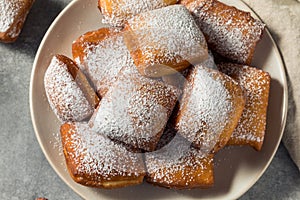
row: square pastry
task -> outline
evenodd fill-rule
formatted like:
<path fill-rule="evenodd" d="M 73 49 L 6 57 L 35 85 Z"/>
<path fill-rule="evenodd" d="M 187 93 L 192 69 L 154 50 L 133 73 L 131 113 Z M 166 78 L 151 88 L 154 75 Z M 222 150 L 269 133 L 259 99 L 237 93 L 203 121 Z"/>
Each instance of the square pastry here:
<path fill-rule="evenodd" d="M 223 56 L 233 61 L 244 64 L 250 64 L 253 57 L 255 48 L 262 36 L 265 25 L 260 21 L 252 17 L 249 12 L 242 11 L 232 6 L 227 5 L 217 0 L 182 0 L 180 3 L 186 6 L 193 16 L 197 24 L 205 36 L 208 44 L 209 48 Z"/>
<path fill-rule="evenodd" d="M 133 61 L 127 48 L 123 40 L 123 32 L 118 29 L 114 28 L 102 28 L 97 30 L 88 32 L 80 36 L 77 40 L 73 42 L 72 47 L 72 51 L 73 57 L 85 74 L 89 77 L 93 84 L 99 96 L 103 97 L 107 91 L 116 80 L 116 77 L 122 67 L 126 66 L 130 66 L 134 65 Z"/>
<path fill-rule="evenodd" d="M 196 147 L 200 149 L 204 152 L 216 152 L 223 147 L 224 147 L 230 138 L 236 126 L 244 108 L 245 102 L 245 97 L 242 89 L 237 82 L 230 77 L 216 70 L 199 65 L 191 67 L 187 79 L 183 92 L 183 96 L 180 103 L 180 107 L 177 113 L 175 127 L 181 135 L 189 140 Z"/>
<path fill-rule="evenodd" d="M 230 76 L 238 82 L 241 86 L 246 94 L 246 102 L 244 110 L 239 122 L 232 135 L 228 142 L 229 145 L 249 145 L 259 151 L 263 144 L 266 126 L 267 113 L 268 101 L 269 97 L 270 83 L 271 79 L 269 74 L 263 70 L 248 66 L 230 63 L 223 63 L 218 65 L 218 68 L 224 73 Z"/>
<path fill-rule="evenodd" d="M 53 56 L 44 76 L 44 85 L 47 98 L 51 108 L 60 121 L 64 122 L 73 121 L 81 121 L 89 119 L 93 113 L 98 104 L 100 100 L 89 83 L 87 79 L 76 64 L 69 58 L 63 55 L 57 55 Z"/>
<path fill-rule="evenodd" d="M 183 5 L 174 5 L 162 8 L 137 15 L 133 18 L 129 19 L 125 27 L 124 39 L 136 66 L 139 72 L 143 75 L 150 77 L 158 77 L 180 71 L 186 68 L 191 64 L 196 64 L 206 59 L 208 55 L 207 45 L 204 37 L 188 10 Z"/>
<path fill-rule="evenodd" d="M 81 123 L 77 122 L 75 123 L 66 123 L 62 125 L 60 130 L 61 134 L 63 149 L 67 168 L 74 181 L 86 186 L 89 186 L 109 189 L 123 187 L 142 183 L 145 173 L 144 162 L 140 153 L 134 153 L 129 151 L 122 145 L 114 142 L 105 136 L 96 133 L 91 130 L 87 123 Z"/>
<path fill-rule="evenodd" d="M 187 141 L 186 139 L 179 135 L 174 135 L 176 136 L 173 138 L 164 146 L 160 144 L 158 145 L 162 147 L 156 151 L 146 153 L 145 157 L 145 161 L 147 170 L 146 180 L 150 183 L 164 187 L 178 189 L 205 188 L 213 186 L 214 182 L 214 173 L 213 154 L 206 154 L 195 148 L 191 146 L 191 142 Z M 164 143 L 169 134 L 173 134 L 167 130 L 164 134 L 161 141 Z"/>
<path fill-rule="evenodd" d="M 162 134 L 166 124 L 180 93 L 179 90 L 160 81 L 147 78 L 140 75 L 134 66 L 130 67 L 124 67 L 120 72 L 117 80 L 102 99 L 96 111 L 92 117 L 89 123 L 94 131 L 105 135 L 114 140 L 122 142 L 133 147 L 149 151 L 154 150 Z"/>

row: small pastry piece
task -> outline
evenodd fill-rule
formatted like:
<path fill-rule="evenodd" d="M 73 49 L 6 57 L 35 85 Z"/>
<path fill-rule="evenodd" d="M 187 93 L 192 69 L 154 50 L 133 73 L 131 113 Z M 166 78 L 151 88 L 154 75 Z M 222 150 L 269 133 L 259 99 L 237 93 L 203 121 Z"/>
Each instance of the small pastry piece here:
<path fill-rule="evenodd" d="M 126 144 L 133 146 L 133 148 L 139 148 L 148 151 L 153 151 L 155 148 L 162 134 L 168 119 L 174 107 L 180 92 L 179 90 L 160 81 L 154 80 L 144 77 L 139 74 L 134 66 L 130 67 L 124 67 L 120 72 L 117 80 L 102 99 L 98 108 L 90 121 L 90 125 L 95 132 L 105 135 L 114 140 L 120 141 Z"/>
<path fill-rule="evenodd" d="M 126 150 L 126 148 L 119 144 L 115 143 L 103 135 L 92 132 L 87 123 L 81 123 L 77 122 L 73 123 L 68 122 L 62 125 L 60 130 L 62 139 L 62 144 L 68 170 L 74 181 L 83 185 L 88 186 L 110 189 L 123 187 L 142 183 L 145 175 L 144 162 L 143 164 L 142 154 L 132 153 Z"/>
<path fill-rule="evenodd" d="M 270 86 L 270 76 L 268 73 L 256 68 L 248 66 L 229 63 L 223 63 L 218 65 L 219 69 L 224 73 L 230 76 L 238 82 L 241 86 L 246 94 L 246 102 L 244 110 L 242 115 L 237 126 L 228 142 L 229 145 L 249 145 L 259 151 L 261 149 L 264 139 L 266 124 L 266 119 L 268 102 Z"/>
<path fill-rule="evenodd" d="M 102 28 L 95 31 L 88 32 L 81 36 L 75 41 L 73 42 L 72 49 L 73 57 L 75 61 L 79 64 L 79 66 L 84 72 L 91 80 L 94 85 L 99 96 L 103 97 L 111 85 L 116 81 L 116 77 L 118 73 L 123 66 L 129 66 L 134 65 L 132 59 L 128 50 L 123 41 L 123 33 L 118 31 L 114 28 Z"/>
<path fill-rule="evenodd" d="M 127 20 L 131 18 L 135 15 L 140 13 L 159 8 L 174 4 L 178 2 L 178 0 L 98 0 L 98 6 L 100 10 L 104 17 L 104 18 L 103 22 L 115 26 L 123 26 L 126 20 Z"/>
<path fill-rule="evenodd" d="M 241 88 L 238 83 L 228 76 L 216 70 L 206 68 L 200 65 L 196 65 L 190 70 L 184 90 L 176 120 L 176 128 L 180 134 L 189 140 L 196 147 L 205 152 L 216 152 L 220 149 L 225 146 L 237 124 L 243 110 L 245 102 L 245 97 Z"/>
<path fill-rule="evenodd" d="M 146 180 L 151 183 L 157 185 L 168 188 L 181 189 L 188 189 L 200 187 L 203 188 L 211 187 L 214 183 L 213 164 L 213 155 L 211 154 L 206 155 L 198 149 L 191 147 L 191 143 L 179 135 L 176 135 L 167 145 L 156 151 L 147 153 L 145 155 L 145 160 L 147 171 Z"/>
<path fill-rule="evenodd" d="M 35 0 L 1 0 L 0 3 L 0 41 L 3 42 L 13 42 L 16 40 L 20 33 L 22 29 L 24 23 L 26 19 L 28 13 L 34 1 Z"/>
<path fill-rule="evenodd" d="M 150 77 L 158 77 L 180 71 L 186 68 L 191 64 L 199 63 L 206 59 L 208 55 L 207 45 L 204 37 L 187 9 L 181 5 L 173 5 L 137 15 L 129 20 L 125 28 L 125 32 L 124 39 L 136 66 L 142 75 Z"/>
<path fill-rule="evenodd" d="M 228 58 L 233 61 L 244 64 L 250 64 L 253 56 L 256 45 L 262 36 L 265 25 L 261 22 L 251 17 L 250 13 L 243 11 L 231 6 L 229 6 L 216 0 L 182 0 L 181 3 L 187 7 L 193 15 L 198 25 L 205 36 L 209 47 L 221 55 Z"/>
<path fill-rule="evenodd" d="M 79 69 L 73 61 L 67 57 L 62 55 L 57 55 L 53 57 L 44 77 L 44 84 L 47 98 L 50 105 L 52 109 L 58 118 L 62 121 L 81 121 L 91 116 L 99 102 L 99 99 L 92 88 L 89 84 L 85 76 Z"/>

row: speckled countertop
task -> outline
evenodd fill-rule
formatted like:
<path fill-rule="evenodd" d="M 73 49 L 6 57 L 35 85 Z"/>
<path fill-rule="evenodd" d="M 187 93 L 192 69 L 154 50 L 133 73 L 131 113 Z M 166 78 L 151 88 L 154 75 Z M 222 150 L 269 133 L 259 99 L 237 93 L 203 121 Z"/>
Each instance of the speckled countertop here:
<path fill-rule="evenodd" d="M 45 197 L 50 200 L 59 199 L 81 199 L 78 195 L 69 188 L 58 176 L 52 169 L 41 150 L 35 136 L 31 121 L 29 107 L 29 90 L 30 76 L 33 62 L 36 52 L 44 34 L 51 23 L 58 14 L 71 0 L 36 0 L 29 15 L 24 28 L 18 40 L 12 44 L 0 44 L 0 109 L 1 113 L 0 140 L 0 200 L 34 199 L 37 197 Z M 264 174 L 252 188 L 240 198 L 244 200 L 249 199 L 278 199 L 282 200 L 289 199 L 300 199 L 300 174 L 296 166 L 292 161 L 285 147 L 281 144 L 271 164 Z M 297 0 L 275 0 L 269 1 L 263 0 L 245 0 L 262 18 L 267 24 L 279 46 L 284 52 L 289 51 L 289 44 L 296 42 L 279 32 L 288 26 L 295 27 L 300 27 L 299 21 L 291 19 L 296 16 L 289 15 L 292 3 L 288 3 Z M 282 15 L 287 19 L 282 21 L 284 25 L 274 23 L 270 15 L 266 15 L 265 11 L 274 7 L 278 10 L 278 14 Z M 283 52 L 286 64 L 290 65 L 299 63 L 300 58 L 291 49 L 291 54 L 295 55 L 287 60 Z M 296 39 L 300 41 L 300 36 L 296 34 Z M 260 10 L 258 4 L 262 4 Z M 294 75 L 298 77 L 299 73 Z"/>

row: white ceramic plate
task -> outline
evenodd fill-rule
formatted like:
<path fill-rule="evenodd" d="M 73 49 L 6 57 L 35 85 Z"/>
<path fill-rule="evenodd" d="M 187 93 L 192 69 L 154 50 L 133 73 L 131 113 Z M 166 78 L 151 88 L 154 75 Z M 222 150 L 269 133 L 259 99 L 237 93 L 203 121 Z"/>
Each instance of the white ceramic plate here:
<path fill-rule="evenodd" d="M 64 54 L 72 58 L 71 49 L 72 42 L 82 34 L 88 31 L 97 29 L 104 26 L 101 22 L 101 16 L 97 8 L 97 1 L 93 0 L 74 0 L 65 8 L 52 24 L 41 43 L 34 62 L 31 79 L 30 94 L 30 101 L 32 121 L 36 134 L 36 136 L 45 155 L 49 162 L 60 177 L 76 192 L 85 199 L 174 199 L 172 200 L 181 199 L 235 199 L 243 194 L 259 179 L 270 163 L 279 145 L 285 124 L 287 109 L 287 87 L 284 66 L 277 48 L 268 31 L 266 31 L 262 40 L 259 44 L 253 61 L 253 65 L 258 66 L 269 72 L 272 77 L 265 142 L 260 153 L 249 147 L 235 147 L 227 148 L 218 153 L 216 157 L 215 172 L 215 186 L 210 189 L 199 189 L 178 191 L 155 187 L 147 183 L 137 186 L 120 189 L 110 190 L 96 189 L 82 186 L 74 182 L 70 177 L 66 169 L 64 159 L 62 155 L 61 149 L 56 146 L 57 140 L 56 134 L 59 133 L 59 128 L 60 124 L 51 110 L 47 101 L 45 94 L 43 80 L 45 71 L 50 61 L 51 57 L 55 54 Z M 225 2 L 244 10 L 252 12 L 252 16 L 258 17 L 241 1 L 237 0 L 226 0 Z"/>

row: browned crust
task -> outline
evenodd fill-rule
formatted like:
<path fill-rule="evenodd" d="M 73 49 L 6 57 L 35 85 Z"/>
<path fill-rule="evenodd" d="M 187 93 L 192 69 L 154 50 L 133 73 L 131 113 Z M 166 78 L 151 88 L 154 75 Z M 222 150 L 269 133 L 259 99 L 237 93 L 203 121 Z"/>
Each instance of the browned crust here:
<path fill-rule="evenodd" d="M 256 93 L 257 90 L 264 88 L 260 96 L 251 97 L 247 98 L 244 113 L 246 114 L 242 114 L 236 129 L 227 144 L 230 145 L 249 145 L 258 151 L 260 151 L 262 147 L 265 133 L 266 125 L 266 119 L 268 103 L 270 86 L 271 79 L 270 74 L 261 70 L 253 67 L 247 66 L 242 65 L 230 63 L 222 63 L 217 66 L 221 71 L 227 74 L 240 83 L 241 87 L 245 87 L 245 84 L 251 84 L 252 88 L 247 91 L 245 88 L 244 90 L 247 96 L 248 96 L 250 92 Z M 245 113 L 256 113 L 257 116 L 254 122 L 247 119 L 250 117 Z M 263 139 L 260 141 L 248 139 L 250 137 L 246 137 L 251 134 L 256 137 Z M 248 127 L 242 127 L 246 123 Z M 245 131 L 241 133 L 241 129 L 245 129 Z M 244 138 L 240 138 L 237 136 L 244 136 Z M 254 77 L 248 77 L 248 75 L 252 76 Z"/>
<path fill-rule="evenodd" d="M 99 98 L 92 88 L 84 74 L 81 71 L 75 62 L 69 58 L 63 55 L 58 54 L 54 56 L 60 61 L 66 64 L 68 70 L 80 89 L 81 89 L 86 98 L 91 106 L 94 108 L 96 108 L 101 100 Z"/>
<path fill-rule="evenodd" d="M 80 184 L 87 186 L 100 188 L 111 189 L 124 187 L 128 186 L 135 185 L 142 183 L 145 175 L 145 173 L 139 173 L 138 175 L 132 176 L 126 175 L 128 176 L 111 176 L 105 177 L 98 174 L 88 174 L 77 170 L 78 164 L 80 162 L 81 154 L 77 157 L 72 157 L 70 153 L 74 151 L 72 147 L 72 134 L 74 134 L 76 130 L 74 124 L 70 123 L 66 123 L 61 126 L 60 131 L 62 140 L 63 150 L 66 162 L 66 165 L 70 175 L 74 181 Z"/>
<path fill-rule="evenodd" d="M 162 55 L 164 54 L 159 51 L 161 50 L 150 50 L 152 51 L 152 55 L 155 55 L 152 60 L 159 61 L 160 61 L 159 64 L 154 64 L 150 65 L 146 63 L 147 58 L 146 57 L 140 48 L 136 48 L 140 45 L 138 45 L 138 41 L 136 39 L 137 37 L 134 31 L 133 31 L 128 23 L 125 23 L 124 34 L 124 41 L 136 66 L 138 70 L 143 76 L 152 77 L 160 77 L 165 75 L 174 74 L 174 73 L 182 71 L 187 68 L 192 64 L 186 60 L 182 59 L 182 57 L 180 56 L 172 57 L 172 59 L 168 58 L 167 60 L 164 56 L 159 56 L 157 55 Z M 140 15 L 141 20 L 143 20 Z"/>
<path fill-rule="evenodd" d="M 77 39 L 73 42 L 72 47 L 72 52 L 73 58 L 75 61 L 78 57 L 81 63 L 82 61 L 83 63 L 83 59 L 86 55 L 85 53 L 87 48 L 90 46 L 96 45 L 107 38 L 117 34 L 119 33 L 115 30 L 117 29 L 109 28 L 101 28 L 99 29 L 94 31 L 90 31 L 82 35 Z"/>
<path fill-rule="evenodd" d="M 214 148 L 213 152 L 215 153 L 224 147 L 230 139 L 231 136 L 233 132 L 236 127 L 244 109 L 244 108 L 246 101 L 244 93 L 240 85 L 235 84 L 231 81 L 229 80 L 232 79 L 228 76 L 224 75 L 228 80 L 225 84 L 225 88 L 230 92 L 228 93 L 234 94 L 232 100 L 232 105 L 233 109 L 231 113 L 230 114 L 229 121 L 227 122 L 225 127 L 221 134 L 217 143 Z"/>
<path fill-rule="evenodd" d="M 15 42 L 19 35 L 29 12 L 35 0 L 24 0 L 24 6 L 23 6 L 20 8 L 18 8 L 17 13 L 14 17 L 13 23 L 11 25 L 9 29 L 5 32 L 0 32 L 0 42 L 9 43 Z M 10 33 L 13 31 L 15 33 L 19 33 L 17 34 L 12 36 Z"/>
<path fill-rule="evenodd" d="M 129 10 L 125 11 L 129 6 L 132 7 L 132 5 L 130 5 L 128 1 L 110 0 L 98 0 L 98 8 L 106 20 L 107 19 L 111 22 L 106 22 L 115 27 L 123 27 L 127 20 L 140 13 L 149 11 L 150 9 L 149 8 L 144 10 L 144 9 L 137 8 L 137 10 Z M 176 4 L 178 0 L 161 0 L 164 2 L 165 6 Z M 151 3 L 151 0 L 148 0 L 144 3 L 148 5 Z"/>
<path fill-rule="evenodd" d="M 230 6 L 216 0 L 181 0 L 180 3 L 184 5 L 191 11 L 195 18 L 199 26 L 206 38 L 209 46 L 211 49 L 217 52 L 221 55 L 231 60 L 239 63 L 244 64 L 250 65 L 252 60 L 257 43 L 261 40 L 263 33 L 264 25 L 260 25 L 259 29 L 257 25 L 253 25 L 256 21 L 249 12 L 242 11 L 233 6 Z M 196 9 L 198 10 L 206 16 L 218 16 L 218 19 L 214 20 L 220 20 L 224 22 L 227 22 L 229 18 L 234 22 L 229 25 L 225 25 L 228 32 L 235 29 L 242 30 L 244 44 L 242 44 L 247 46 L 248 50 L 247 52 L 243 54 L 239 52 L 231 53 L 231 49 L 225 49 L 218 40 L 211 40 L 210 32 L 207 32 L 202 29 L 206 22 L 205 23 L 206 17 L 200 17 L 194 10 Z M 253 24 L 252 27 L 257 26 L 257 29 L 262 33 L 256 38 L 248 39 L 254 37 L 249 29 L 243 29 L 244 25 L 249 23 Z M 241 58 L 245 56 L 247 58 Z"/>
<path fill-rule="evenodd" d="M 233 109 L 230 114 L 229 119 L 226 123 L 225 127 L 221 133 L 217 143 L 211 153 L 216 153 L 226 145 L 230 138 L 234 130 L 237 125 L 243 111 L 245 104 L 245 96 L 241 87 L 234 83 L 233 79 L 226 75 L 213 69 L 205 68 L 208 73 L 214 72 L 218 78 L 222 80 L 226 80 L 225 87 L 232 96 L 232 100 L 231 98 Z M 188 98 L 189 100 L 190 95 L 187 89 L 181 102 L 182 106 L 178 111 L 176 116 L 175 123 L 178 124 L 181 119 L 182 113 L 187 112 Z M 184 87 L 193 87 L 194 83 L 193 73 L 195 73 L 195 67 L 193 66 L 189 71 L 186 77 L 187 81 Z M 197 148 L 201 148 L 201 144 L 195 140 L 192 144 Z M 207 122 L 203 121 L 204 125 Z"/>
<path fill-rule="evenodd" d="M 213 159 L 214 155 L 212 153 L 206 157 L 202 158 L 198 158 L 194 156 L 190 156 L 185 159 L 188 159 L 195 163 L 199 162 L 201 165 L 188 166 L 184 166 L 184 163 L 182 164 L 183 166 L 175 172 L 172 169 L 172 172 L 169 172 L 170 168 L 161 168 L 162 174 L 167 174 L 172 173 L 172 179 L 164 177 L 159 178 L 154 175 L 156 174 L 151 174 L 147 173 L 146 177 L 146 181 L 152 184 L 167 188 L 174 189 L 183 189 L 204 188 L 208 188 L 214 186 L 214 168 Z M 186 179 L 193 177 L 193 181 L 186 181 Z"/>

